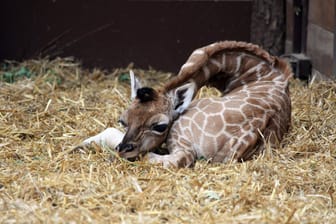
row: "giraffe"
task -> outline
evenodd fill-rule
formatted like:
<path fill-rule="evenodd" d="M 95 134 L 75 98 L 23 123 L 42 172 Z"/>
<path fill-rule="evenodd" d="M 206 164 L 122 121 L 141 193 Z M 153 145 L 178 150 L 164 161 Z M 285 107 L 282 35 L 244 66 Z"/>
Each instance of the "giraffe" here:
<path fill-rule="evenodd" d="M 166 167 L 188 167 L 193 166 L 197 158 L 205 158 L 210 162 L 244 161 L 265 148 L 265 142 L 275 145 L 280 142 L 290 125 L 291 105 L 288 87 L 288 82 L 292 74 L 290 67 L 285 61 L 271 55 L 256 45 L 250 43 L 231 41 L 221 41 L 195 50 L 180 70 L 177 76 L 167 83 L 162 88 L 156 89 L 148 87 L 142 87 L 139 80 L 131 74 L 132 104 L 120 117 L 120 123 L 126 127 L 126 132 L 121 142 L 116 148 L 120 156 L 131 160 L 146 154 L 150 163 L 159 163 Z M 197 92 L 202 86 L 212 86 L 221 91 L 223 97 L 215 98 L 204 98 L 193 100 Z M 169 153 L 165 155 L 154 154 L 154 149 L 165 143 Z"/>

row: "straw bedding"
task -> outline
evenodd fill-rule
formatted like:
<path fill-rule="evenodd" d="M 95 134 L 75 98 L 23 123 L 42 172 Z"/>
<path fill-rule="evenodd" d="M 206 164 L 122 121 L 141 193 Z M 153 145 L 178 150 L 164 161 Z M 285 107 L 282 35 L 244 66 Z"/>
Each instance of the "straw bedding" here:
<path fill-rule="evenodd" d="M 111 72 L 96 70 L 90 71 L 84 70 L 70 58 L 64 59 L 29 61 L 21 63 L 6 63 L 1 67 L 0 98 L 0 223 L 175 223 L 331 223 L 336 221 L 335 201 L 336 197 L 336 82 L 317 82 L 307 85 L 296 80 L 291 81 L 291 92 L 293 108 L 292 117 L 292 128 L 279 149 L 268 149 L 255 159 L 244 163 L 222 164 L 208 164 L 204 161 L 198 161 L 193 169 L 167 169 L 141 161 L 132 163 L 117 158 L 110 149 L 94 146 L 87 150 L 73 150 L 83 139 L 96 134 L 108 127 L 122 128 L 116 122 L 120 113 L 129 103 L 129 87 L 126 69 L 116 69 Z M 152 70 L 146 71 L 135 69 L 135 72 L 148 79 L 150 85 L 155 85 L 169 78 L 169 74 Z M 213 89 L 203 89 L 199 96 L 206 96 L 214 93 Z"/>

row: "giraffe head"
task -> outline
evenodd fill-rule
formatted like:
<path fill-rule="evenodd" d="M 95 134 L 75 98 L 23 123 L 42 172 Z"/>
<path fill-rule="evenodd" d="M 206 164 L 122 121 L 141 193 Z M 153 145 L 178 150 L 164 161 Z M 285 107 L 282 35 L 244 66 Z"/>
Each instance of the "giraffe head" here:
<path fill-rule="evenodd" d="M 119 122 L 126 128 L 126 133 L 121 143 L 116 147 L 121 157 L 132 160 L 138 157 L 156 149 L 164 142 L 168 134 L 170 128 L 175 119 L 186 110 L 193 98 L 195 90 L 195 85 L 192 83 L 188 83 L 174 89 L 167 91 L 164 89 L 157 90 L 150 87 L 142 87 L 140 81 L 135 77 L 133 72 L 130 70 L 131 84 L 131 96 L 132 102 L 128 109 L 121 114 Z"/>

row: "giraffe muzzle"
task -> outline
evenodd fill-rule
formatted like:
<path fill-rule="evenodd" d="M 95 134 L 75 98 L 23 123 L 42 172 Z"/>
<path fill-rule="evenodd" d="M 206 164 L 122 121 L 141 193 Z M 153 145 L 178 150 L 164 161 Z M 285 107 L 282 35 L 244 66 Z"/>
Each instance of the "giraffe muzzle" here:
<path fill-rule="evenodd" d="M 130 152 L 134 150 L 134 148 L 133 144 L 128 144 L 123 143 L 119 144 L 116 148 L 116 149 L 119 153 L 123 153 Z"/>

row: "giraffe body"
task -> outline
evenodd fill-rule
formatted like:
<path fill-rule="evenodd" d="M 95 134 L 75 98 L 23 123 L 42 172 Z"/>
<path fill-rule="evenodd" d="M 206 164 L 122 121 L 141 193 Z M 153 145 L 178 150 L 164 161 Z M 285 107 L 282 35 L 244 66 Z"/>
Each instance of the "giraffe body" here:
<path fill-rule="evenodd" d="M 173 156 L 158 156 L 152 155 L 152 161 L 160 161 L 168 166 L 170 164 L 176 166 L 191 166 L 196 158 L 205 158 L 213 162 L 225 162 L 233 160 L 246 160 L 264 147 L 264 141 L 269 140 L 274 144 L 281 139 L 283 134 L 287 131 L 290 120 L 290 110 L 283 110 L 283 105 L 279 105 L 270 95 L 264 98 L 264 103 L 256 105 L 255 101 L 261 99 L 261 95 L 257 93 L 249 95 L 243 91 L 238 93 L 228 94 L 222 98 L 204 98 L 193 101 L 184 114 L 179 117 L 174 123 L 167 138 L 167 147 L 171 155 L 180 150 L 189 151 L 191 152 L 184 157 L 187 158 L 177 161 Z"/>
<path fill-rule="evenodd" d="M 149 153 L 149 161 L 156 163 L 161 163 L 165 166 L 187 167 L 192 165 L 197 158 L 203 157 L 213 162 L 224 162 L 232 160 L 245 160 L 264 148 L 265 141 L 275 144 L 279 142 L 287 131 L 290 123 L 291 106 L 288 88 L 288 81 L 292 74 L 287 63 L 270 55 L 265 51 L 255 45 L 242 42 L 226 41 L 212 44 L 194 51 L 181 69 L 177 77 L 168 82 L 162 89 L 156 90 L 149 88 L 143 88 L 133 89 L 132 95 L 136 96 L 131 106 L 122 116 L 122 120 L 128 128 L 125 136 L 118 148 L 122 157 L 129 158 L 152 151 L 166 141 L 169 152 L 168 156 Z M 205 85 L 214 86 L 222 92 L 223 96 L 219 98 L 205 98 L 192 101 L 198 90 Z"/>
<path fill-rule="evenodd" d="M 188 80 L 197 83 L 198 89 L 204 85 L 216 86 L 223 94 L 223 98 L 210 98 L 200 99 L 192 102 L 186 111 L 173 124 L 167 139 L 167 145 L 170 155 L 164 156 L 150 155 L 150 160 L 154 162 L 160 162 L 168 166 L 191 166 L 197 158 L 202 157 L 214 162 L 226 162 L 232 160 L 245 160 L 264 148 L 265 141 L 269 141 L 273 145 L 280 141 L 289 128 L 291 112 L 290 98 L 288 91 L 288 80 L 291 76 L 290 70 L 286 64 L 258 49 L 256 54 L 236 49 L 228 52 L 219 50 L 214 52 L 206 48 L 197 49 L 191 56 L 188 61 L 182 68 L 177 80 Z M 170 88 L 175 85 L 174 81 L 166 85 Z M 250 45 L 253 49 L 256 45 Z"/>

